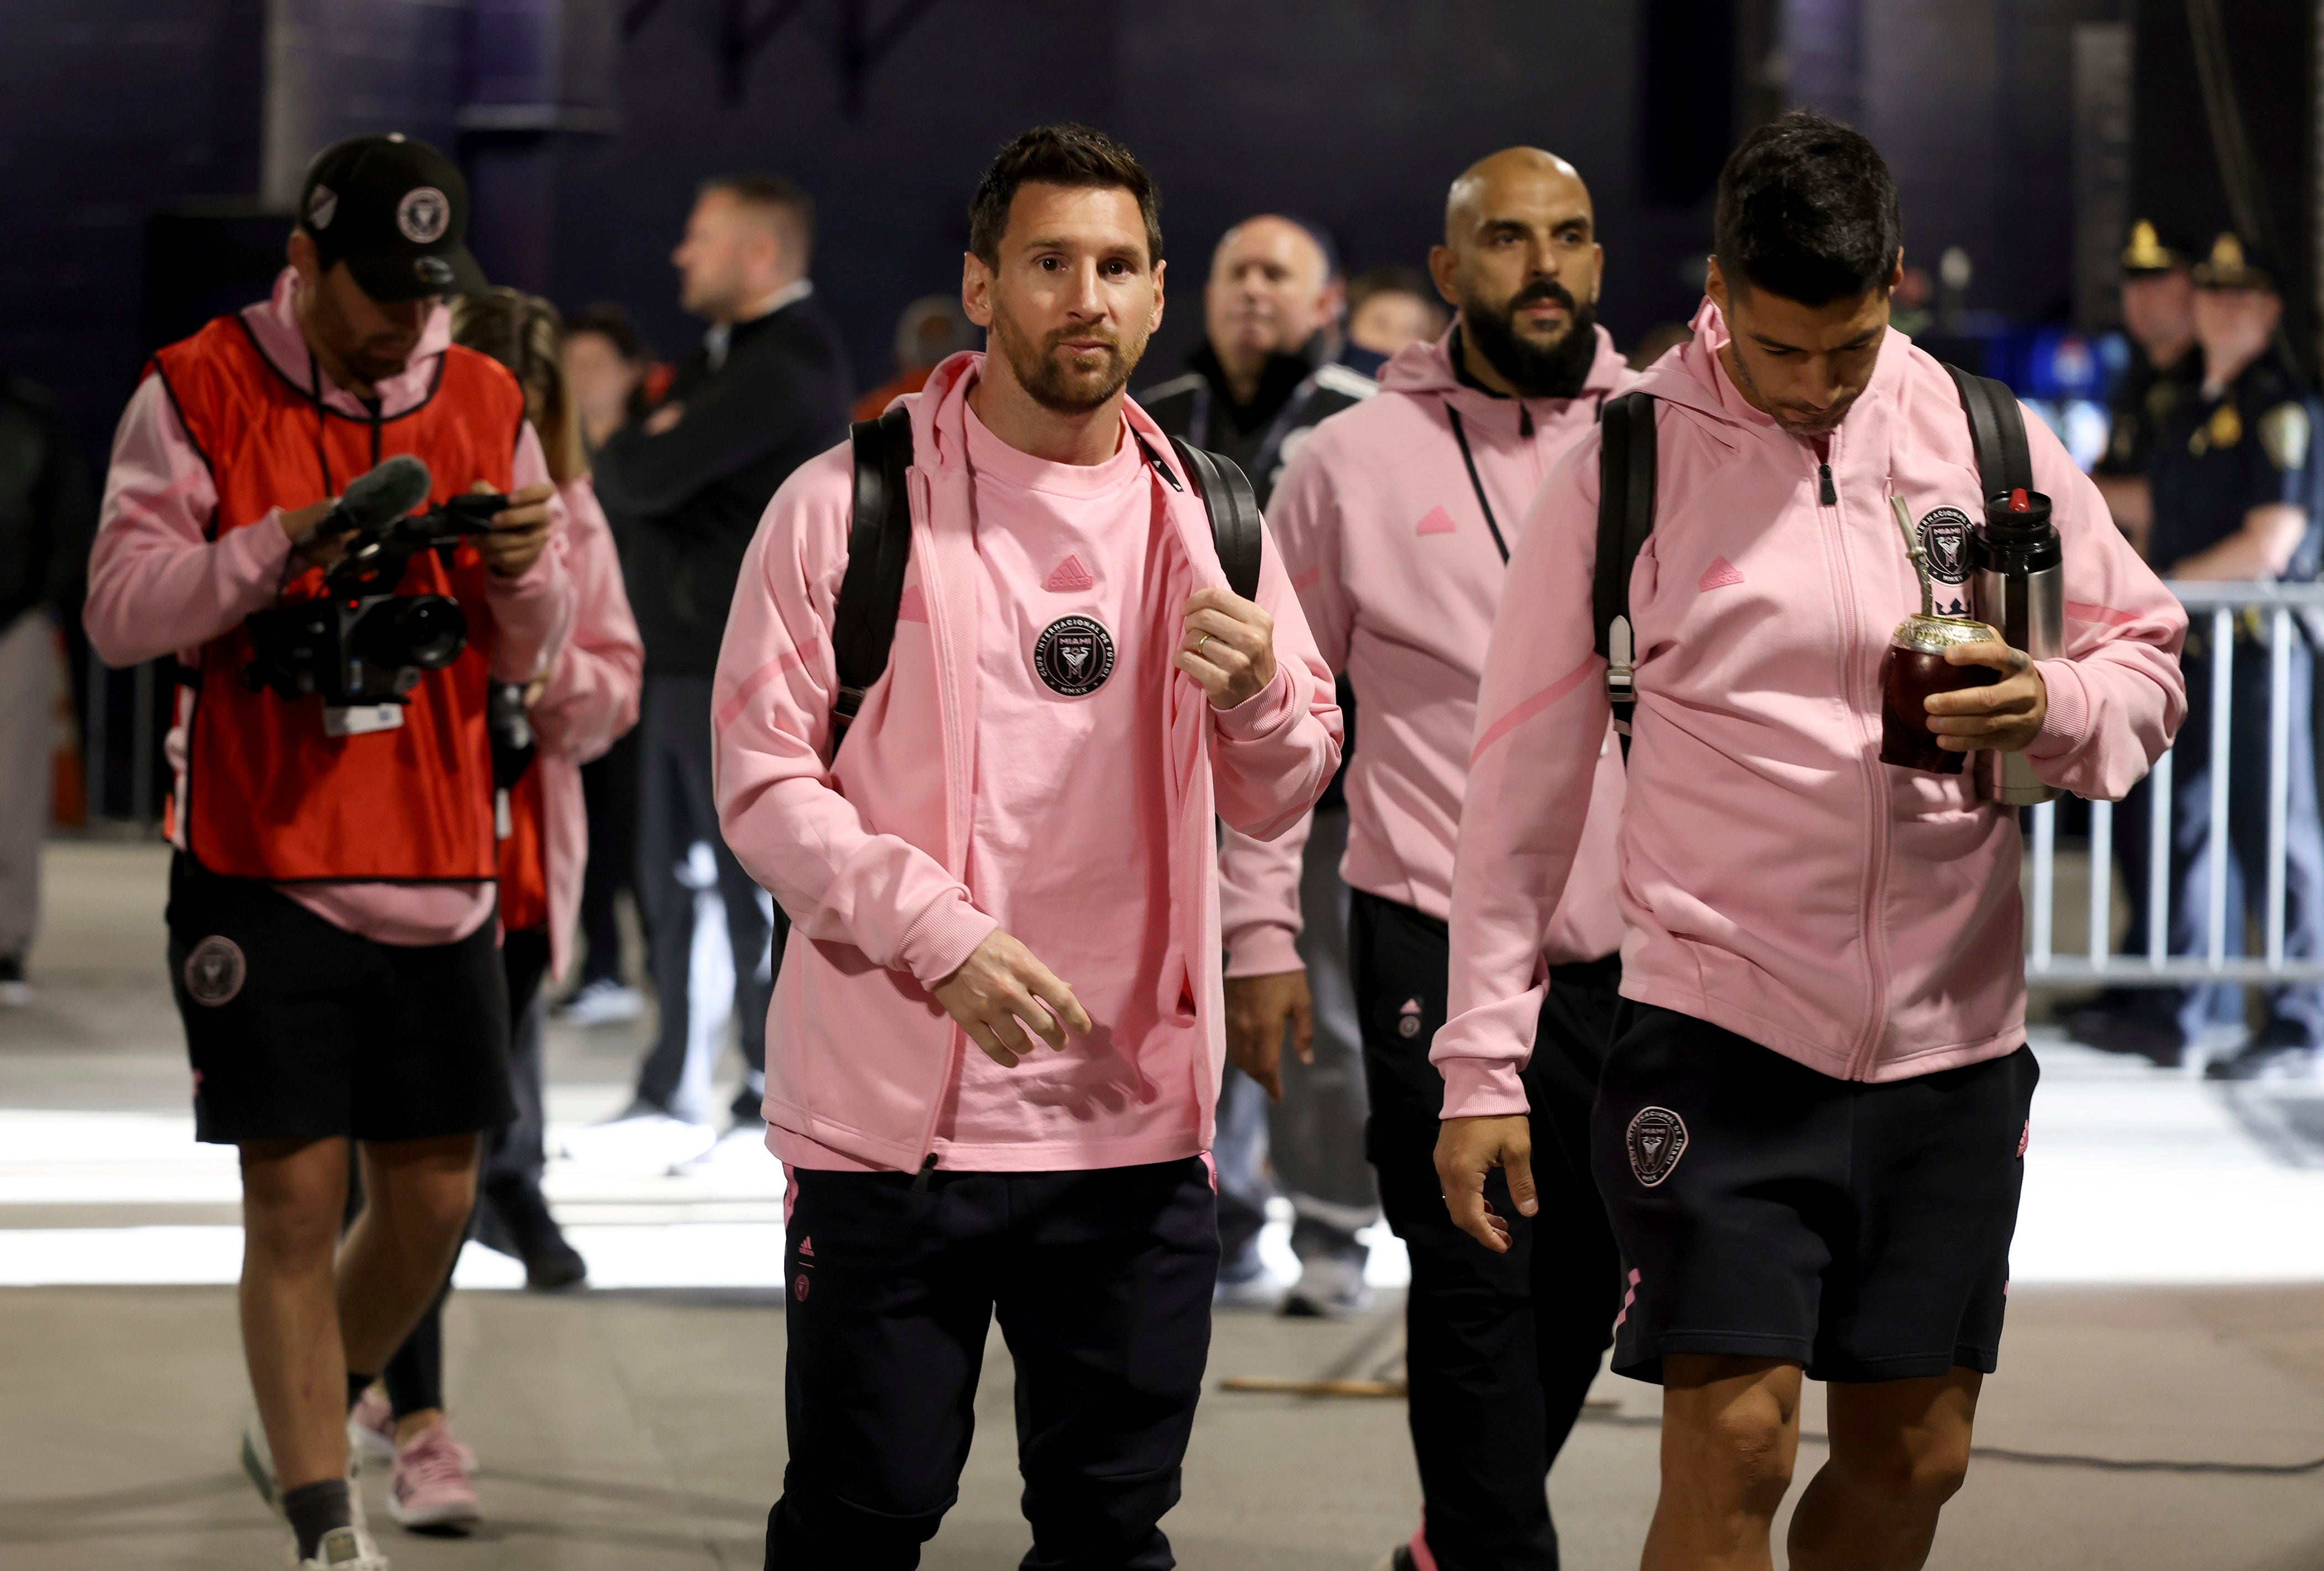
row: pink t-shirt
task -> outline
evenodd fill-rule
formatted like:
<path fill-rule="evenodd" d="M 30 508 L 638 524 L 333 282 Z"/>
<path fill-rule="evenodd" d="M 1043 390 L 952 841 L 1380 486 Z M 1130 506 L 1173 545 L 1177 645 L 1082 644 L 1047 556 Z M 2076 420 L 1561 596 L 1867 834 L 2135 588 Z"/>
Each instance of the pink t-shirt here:
<path fill-rule="evenodd" d="M 979 585 L 979 686 L 973 812 L 965 880 L 973 899 L 1074 989 L 1095 1028 L 1057 1053 L 1037 1042 L 1035 1056 L 1005 1069 L 973 1046 L 963 1054 L 937 1125 L 939 1166 L 964 1171 L 1023 1171 L 1121 1166 L 1194 1156 L 1201 1148 L 1194 1065 L 1204 1043 L 1170 932 L 1165 693 L 1179 629 L 1153 481 L 1126 425 L 1115 455 L 1098 466 L 1052 464 L 1014 449 L 986 430 L 971 409 L 966 414 L 967 459 L 974 473 Z"/>
<path fill-rule="evenodd" d="M 1074 991 L 1095 1027 L 1056 1053 L 1035 1039 L 1035 1055 L 1005 1069 L 969 1043 L 945 1088 L 933 1148 L 941 1170 L 1026 1171 L 1118 1167 L 1190 1157 L 1202 1151 L 1195 1055 L 1206 1050 L 1170 924 L 1167 727 L 1162 706 L 1182 620 L 1170 597 L 1167 534 L 1142 455 L 1126 427 L 1115 455 L 1097 466 L 1052 464 L 1008 446 L 967 411 L 967 457 L 974 476 L 979 647 L 973 822 L 964 879 L 974 905 L 1025 944 Z M 811 1169 L 867 1170 L 866 1165 L 779 1128 L 770 1143 L 787 1163 Z"/>

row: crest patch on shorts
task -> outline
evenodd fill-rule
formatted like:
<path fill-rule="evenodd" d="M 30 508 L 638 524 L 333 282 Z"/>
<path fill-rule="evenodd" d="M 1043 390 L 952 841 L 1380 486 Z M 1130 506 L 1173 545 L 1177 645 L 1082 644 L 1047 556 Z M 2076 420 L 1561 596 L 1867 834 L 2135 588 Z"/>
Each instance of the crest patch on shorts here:
<path fill-rule="evenodd" d="M 1032 661 L 1043 682 L 1060 695 L 1074 697 L 1086 695 L 1103 684 L 1113 670 L 1116 647 L 1104 626 L 1086 615 L 1067 615 L 1051 623 L 1038 638 Z"/>
<path fill-rule="evenodd" d="M 235 942 L 223 936 L 213 935 L 201 941 L 188 955 L 184 967 L 184 979 L 188 993 L 198 1004 L 212 1007 L 223 1006 L 238 995 L 246 978 L 246 959 Z"/>
<path fill-rule="evenodd" d="M 1626 1132 L 1626 1149 L 1635 1175 L 1644 1187 L 1655 1188 L 1669 1177 L 1686 1148 L 1689 1136 L 1682 1117 L 1671 1110 L 1658 1106 L 1642 1108 L 1630 1122 Z"/>

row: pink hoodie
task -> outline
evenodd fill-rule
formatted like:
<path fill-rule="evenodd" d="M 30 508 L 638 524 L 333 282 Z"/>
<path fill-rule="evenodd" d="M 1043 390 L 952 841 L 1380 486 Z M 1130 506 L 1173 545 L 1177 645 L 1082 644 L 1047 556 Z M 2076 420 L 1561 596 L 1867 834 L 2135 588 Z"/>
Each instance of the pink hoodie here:
<path fill-rule="evenodd" d="M 565 975 L 587 856 L 587 824 L 579 767 L 603 755 L 638 719 L 643 648 L 628 601 L 613 538 L 586 476 L 558 488 L 566 510 L 565 564 L 575 587 L 576 606 L 570 637 L 553 666 L 541 696 L 529 712 L 540 744 L 535 767 L 540 769 L 552 978 Z"/>
<path fill-rule="evenodd" d="M 148 376 L 134 394 L 117 429 L 91 562 L 84 623 L 93 647 L 111 666 L 129 666 L 174 652 L 189 664 L 203 645 L 275 600 L 291 549 L 272 516 L 208 542 L 204 536 L 217 498 L 206 462 L 189 438 L 157 377 Z M 454 942 L 474 932 L 494 914 L 496 886 L 487 882 L 427 885 L 351 882 L 281 886 L 283 893 L 337 926 L 379 942 L 423 946 Z M 489 581 L 486 607 L 493 628 L 493 674 L 500 681 L 527 682 L 556 655 L 572 613 L 573 590 L 564 565 L 565 504 L 553 499 L 551 546 L 521 577 Z M 261 350 L 283 374 L 303 386 L 309 355 L 295 314 L 299 274 L 285 267 L 270 299 L 241 312 Z M 390 418 L 423 403 L 435 385 L 440 359 L 451 341 L 448 309 L 433 310 L 405 370 L 376 385 L 383 415 Z M 512 484 L 519 488 L 549 480 L 539 439 L 528 422 L 518 431 Z M 178 801 L 185 798 L 184 723 L 192 695 L 180 686 L 167 746 Z M 334 409 L 361 418 L 357 400 L 325 378 L 321 396 Z M 323 499 L 305 496 L 284 499 L 286 511 Z M 173 842 L 183 847 L 182 824 L 174 827 Z"/>
<path fill-rule="evenodd" d="M 908 486 L 914 535 L 901 614 L 886 673 L 870 691 L 835 765 L 828 763 L 835 677 L 829 632 L 852 512 L 852 466 L 844 445 L 804 465 L 779 490 L 744 559 L 714 684 L 715 779 L 724 835 L 738 858 L 793 921 L 770 1014 L 765 1115 L 770 1124 L 857 1161 L 910 1171 L 931 1153 L 944 1089 L 966 1039 L 929 994 L 994 928 L 962 881 L 972 813 L 970 745 L 977 735 L 978 573 L 964 424 L 965 387 L 983 357 L 964 353 L 939 365 L 922 393 L 909 396 L 915 455 Z M 1238 710 L 1215 713 L 1191 677 L 1170 683 L 1172 913 L 1179 949 L 1199 970 L 1171 989 L 1194 1001 L 1209 1039 L 1196 1072 L 1203 1147 L 1209 1147 L 1223 1047 L 1213 816 L 1261 837 L 1282 832 L 1319 796 L 1338 764 L 1340 724 L 1332 685 L 1273 546 L 1268 548 L 1258 600 L 1276 620 L 1277 681 Z M 1174 530 L 1183 578 L 1168 591 L 1175 604 L 1199 586 L 1225 587 L 1198 498 L 1153 481 Z M 1125 402 L 1130 426 L 1165 455 L 1169 444 L 1140 409 Z"/>
<path fill-rule="evenodd" d="M 1501 535 L 1514 550 L 1530 503 L 1560 452 L 1593 427 L 1600 403 L 1633 380 L 1602 326 L 1583 394 L 1568 400 L 1499 399 L 1459 381 L 1450 357 L 1451 336 L 1406 347 L 1384 368 L 1379 394 L 1321 423 L 1294 456 L 1270 502 L 1268 520 L 1324 659 L 1350 675 L 1359 697 L 1360 740 L 1348 770 L 1349 842 L 1342 872 L 1349 885 L 1444 920 L 1451 911 L 1456 834 L 1487 643 L 1509 572 L 1494 543 L 1450 422 L 1455 409 Z M 1304 817 L 1296 830 L 1267 843 L 1229 831 L 1221 852 L 1222 897 L 1231 977 L 1297 970 L 1299 860 L 1309 824 Z M 1620 758 L 1611 748 L 1601 764 L 1570 895 L 1548 931 L 1547 959 L 1559 963 L 1600 958 L 1618 947 L 1623 932 L 1614 895 L 1613 836 L 1622 801 Z"/>
<path fill-rule="evenodd" d="M 1632 583 L 1639 697 L 1619 849 L 1626 997 L 1701 1017 L 1832 1077 L 1891 1081 L 2007 1053 L 2024 1040 L 2019 843 L 2014 813 L 1978 800 L 1969 780 L 1881 764 L 1879 666 L 1894 627 L 1918 606 L 1918 587 L 1889 500 L 1902 498 L 1917 521 L 1941 505 L 1984 516 L 1969 436 L 1955 388 L 1939 363 L 1892 330 L 1866 390 L 1829 444 L 1836 502 L 1823 503 L 1817 453 L 1741 400 L 1716 361 L 1724 322 L 1706 303 L 1692 341 L 1656 363 L 1639 384 L 1658 400 L 1658 515 Z M 1591 618 L 1599 442 L 1569 450 L 1536 504 L 1489 652 L 1455 877 L 1450 1015 L 1431 1052 L 1446 1080 L 1445 1117 L 1524 1112 L 1520 1080 L 1542 997 L 1536 960 L 1572 868 L 1608 712 Z M 2178 659 L 2184 612 L 2116 530 L 2096 490 L 2038 418 L 2027 416 L 2034 468 L 2064 540 L 2069 655 L 2039 666 L 2048 688 L 2048 721 L 2027 755 L 2044 781 L 2089 797 L 2118 799 L 2167 746 L 2185 710 Z"/>

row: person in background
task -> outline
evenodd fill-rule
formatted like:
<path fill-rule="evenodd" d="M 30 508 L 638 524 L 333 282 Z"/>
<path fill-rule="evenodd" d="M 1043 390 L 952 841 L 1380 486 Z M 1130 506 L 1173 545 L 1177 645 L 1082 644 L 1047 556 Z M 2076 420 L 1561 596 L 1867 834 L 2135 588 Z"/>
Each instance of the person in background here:
<path fill-rule="evenodd" d="M 586 865 L 580 893 L 581 968 L 576 985 L 554 1010 L 560 1023 L 581 1027 L 625 1023 L 643 1014 L 644 995 L 628 980 L 617 908 L 622 894 L 638 902 L 636 870 L 640 757 L 636 730 L 625 729 L 608 749 L 579 768 L 588 829 Z M 563 361 L 585 450 L 594 455 L 625 422 L 642 418 L 668 382 L 626 309 L 613 302 L 598 302 L 565 319 Z"/>
<path fill-rule="evenodd" d="M 851 417 L 857 420 L 876 419 L 896 398 L 921 390 L 936 365 L 954 353 L 974 347 L 977 335 L 953 296 L 935 295 L 917 299 L 905 308 L 897 326 L 894 350 L 899 374 L 890 381 L 857 398 Z"/>
<path fill-rule="evenodd" d="M 515 374 L 568 522 L 559 545 L 576 594 L 573 630 L 549 672 L 523 689 L 532 756 L 506 791 L 509 832 L 501 839 L 500 917 L 512 1029 L 512 1072 L 518 1117 L 487 1139 L 478 1197 L 478 1236 L 488 1244 L 523 1260 L 533 1289 L 577 1286 L 586 1268 L 551 1216 L 540 1187 L 545 1161 L 540 982 L 565 967 L 587 842 L 578 768 L 636 722 L 642 650 L 624 593 L 612 537 L 593 494 L 556 308 L 544 299 L 503 288 L 455 302 L 453 341 L 492 356 Z M 471 1452 L 454 1438 L 445 1412 L 442 1319 L 449 1277 L 441 1291 L 349 1418 L 350 1442 L 391 1463 L 390 1512 L 405 1528 L 456 1530 L 482 1519 Z"/>
<path fill-rule="evenodd" d="M 2196 341 L 2193 284 L 2187 251 L 2165 243 L 2152 220 L 2135 221 L 2121 254 L 2120 304 L 2125 333 L 2132 346 L 2132 361 L 2112 400 L 2107 447 L 2091 473 L 2115 522 L 2143 557 L 2149 555 L 2154 519 L 2151 470 L 2156 462 L 2163 427 L 2196 395 L 2203 381 L 2203 354 Z M 2109 987 L 2089 1002 L 2061 1012 L 2061 1023 L 2070 1036 L 2087 1045 L 2176 1064 L 2183 1052 L 2173 990 Z M 2129 919 L 2119 952 L 2142 955 L 2148 951 L 2153 782 L 2143 778 L 2117 805 L 2113 818 L 2112 854 L 2124 879 Z"/>
<path fill-rule="evenodd" d="M 1524 1087 L 1538 1141 L 1568 1159 L 1543 1164 L 1551 1202 L 1504 1255 L 1486 1255 L 1451 1223 L 1434 1162 L 1444 1087 L 1427 1058 L 1429 1034 L 1444 1019 L 1454 850 L 1487 643 L 1528 499 L 1629 375 L 1594 313 L 1605 271 L 1590 190 L 1569 164 L 1541 149 L 1512 148 L 1480 160 L 1450 184 L 1432 271 L 1458 317 L 1438 340 L 1410 344 L 1385 369 L 1379 395 L 1322 424 L 1291 465 L 1268 520 L 1324 659 L 1365 694 L 1372 734 L 1346 771 L 1346 807 L 1336 824 L 1315 813 L 1352 890 L 1348 952 L 1370 1120 L 1360 1146 L 1412 1267 L 1405 1309 L 1410 1434 L 1425 1504 L 1418 1530 L 1383 1563 L 1393 1571 L 1549 1571 L 1559 1554 L 1544 1482 L 1598 1370 L 1619 1291 L 1615 1250 L 1586 1163 L 1587 1118 L 1620 977 L 1612 841 L 1623 794 L 1618 757 L 1601 760 L 1576 886 L 1541 954 L 1555 987 Z M 1293 899 L 1318 856 L 1297 825 L 1272 843 L 1230 836 L 1222 853 L 1222 908 L 1228 917 L 1230 1031 L 1242 1012 L 1258 1043 L 1277 1041 L 1320 979 L 1290 942 L 1315 905 Z"/>
<path fill-rule="evenodd" d="M 1222 1308 L 1275 1308 L 1305 1317 L 1352 1314 L 1369 1300 L 1363 1274 L 1369 1251 L 1355 1235 L 1378 1218 L 1378 1200 L 1362 1154 L 1364 1089 L 1352 997 L 1346 979 L 1346 889 L 1337 873 L 1345 835 L 1345 805 L 1337 781 L 1327 791 L 1298 883 L 1305 921 L 1268 969 L 1298 963 L 1313 979 L 1311 997 L 1287 1024 L 1295 1052 L 1283 1056 L 1284 1017 L 1266 1028 L 1246 1016 L 1241 983 L 1228 982 L 1229 1073 L 1222 1089 L 1217 1144 L 1222 1259 L 1218 1291 Z M 1250 478 L 1262 509 L 1270 503 L 1277 477 L 1319 422 L 1369 398 L 1375 384 L 1329 358 L 1342 294 L 1331 253 L 1316 231 L 1293 218 L 1262 214 L 1234 226 L 1216 245 L 1204 292 L 1205 338 L 1187 374 L 1147 390 L 1140 400 L 1164 432 L 1232 458 Z M 1269 1156 L 1274 1178 L 1294 1204 L 1293 1246 L 1302 1274 L 1288 1294 L 1262 1260 L 1259 1244 L 1270 1193 Z M 1240 914 L 1223 911 L 1230 948 L 1237 944 Z M 1345 716 L 1353 700 L 1342 684 L 1337 695 Z M 1271 1028 L 1275 1040 L 1261 1043 L 1255 1034 Z"/>
<path fill-rule="evenodd" d="M 712 325 L 657 407 L 611 435 L 594 460 L 596 492 L 622 546 L 627 586 L 645 646 L 637 874 L 659 1014 L 656 1039 L 641 1066 L 633 1103 L 613 1120 L 567 1138 L 572 1155 L 624 1166 L 668 1167 L 704 1157 L 716 1142 L 711 1086 L 731 1018 L 739 1015 L 746 1077 L 732 1103 L 733 1134 L 753 1148 L 761 1137 L 766 1013 L 786 923 L 720 835 L 712 789 L 711 680 L 742 557 L 770 499 L 794 468 L 845 435 L 850 398 L 848 356 L 836 328 L 812 297 L 813 205 L 804 191 L 777 176 L 744 175 L 710 180 L 703 187 L 672 261 L 681 275 L 681 306 Z M 722 916 L 724 956 L 710 946 Z"/>
<path fill-rule="evenodd" d="M 1409 266 L 1389 266 L 1366 270 L 1350 280 L 1347 292 L 1347 342 L 1341 357 L 1342 363 L 1363 374 L 1376 377 L 1386 363 L 1413 342 L 1433 342 L 1443 334 L 1450 319 L 1425 271 Z"/>
<path fill-rule="evenodd" d="M 592 455 L 625 423 L 642 418 L 669 387 L 669 368 L 658 365 L 629 312 L 616 302 L 595 303 L 564 320 L 564 370 L 574 397 L 585 451 Z"/>
<path fill-rule="evenodd" d="M 2235 234 L 2224 234 L 2190 273 L 2200 379 L 2159 423 L 2150 474 L 2153 519 L 2147 559 L 2166 580 L 2313 582 L 2319 569 L 2318 503 L 2324 471 L 2315 446 L 2319 401 L 2280 341 L 2283 303 L 2274 271 Z M 2312 960 L 2324 951 L 2324 826 L 2319 826 L 2311 702 L 2314 658 L 2308 631 L 2295 617 L 2288 649 L 2272 649 L 2273 619 L 2260 614 L 2234 620 L 2227 759 L 2211 753 L 2215 662 L 2223 657 L 2210 616 L 2196 617 L 2181 658 L 2189 704 L 2172 774 L 2169 952 L 2188 957 L 2208 951 L 2213 771 L 2225 762 L 2229 889 L 2225 948 L 2229 957 L 2245 953 L 2245 924 L 2267 922 L 2273 663 L 2280 659 L 2288 682 L 2282 951 L 2287 960 Z M 2311 1075 L 2324 1038 L 2324 986 L 2310 980 L 2266 989 L 2262 1019 L 2238 1054 L 2206 1064 L 2207 1075 L 2232 1079 Z M 2239 1027 L 2246 1018 L 2242 985 L 2150 990 L 2146 1024 L 2159 1034 L 2145 1054 L 2172 1068 L 2215 1026 Z"/>
<path fill-rule="evenodd" d="M 60 622 L 78 620 L 97 511 L 88 473 L 46 390 L 20 377 L 0 373 L 0 1006 L 23 1006 L 32 1001 L 25 967 L 38 924 L 42 844 L 50 821 L 53 751 L 51 741 L 60 676 L 55 657 Z"/>

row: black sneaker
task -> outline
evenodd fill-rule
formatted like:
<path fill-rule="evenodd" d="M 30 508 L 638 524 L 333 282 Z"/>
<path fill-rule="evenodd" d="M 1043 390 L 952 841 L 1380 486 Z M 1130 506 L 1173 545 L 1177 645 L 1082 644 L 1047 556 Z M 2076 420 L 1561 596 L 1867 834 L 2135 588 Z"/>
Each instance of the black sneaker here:
<path fill-rule="evenodd" d="M 32 991 L 26 979 L 23 960 L 22 955 L 0 955 L 0 1006 L 22 1006 L 32 1003 Z"/>
<path fill-rule="evenodd" d="M 586 1262 L 565 1237 L 537 1186 L 527 1181 L 504 1179 L 489 1183 L 484 1190 L 486 1227 L 480 1228 L 480 1239 L 523 1261 L 529 1289 L 552 1292 L 586 1282 Z"/>
<path fill-rule="evenodd" d="M 2303 1030 L 2292 1023 L 2280 1020 L 2272 1022 L 2247 1046 L 2227 1059 L 2213 1061 L 2205 1066 L 2205 1078 L 2216 1080 L 2305 1080 L 2318 1078 L 2319 1057 L 2318 1047 L 2309 1041 Z"/>

